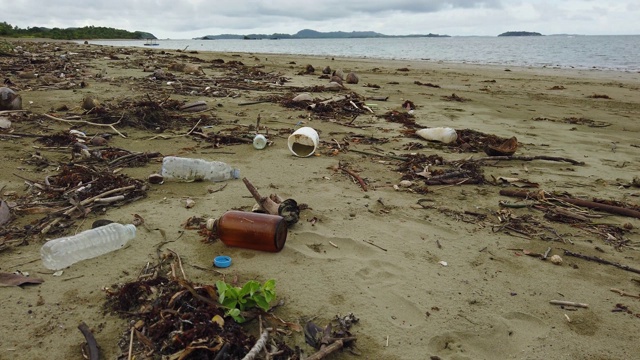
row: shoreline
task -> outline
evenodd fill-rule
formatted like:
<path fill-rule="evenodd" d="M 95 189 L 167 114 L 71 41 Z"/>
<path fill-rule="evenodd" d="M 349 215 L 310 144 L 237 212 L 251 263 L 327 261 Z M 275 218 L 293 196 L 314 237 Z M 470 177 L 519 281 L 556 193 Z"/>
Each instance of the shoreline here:
<path fill-rule="evenodd" d="M 71 44 L 60 46 L 72 54 L 66 61 L 36 62 L 39 78 L 20 77 L 22 58 L 0 57 L 2 75 L 14 81 L 27 112 L 9 115 L 11 129 L 0 132 L 0 152 L 5 170 L 0 175 L 1 195 L 6 202 L 24 207 L 50 193 L 26 184 L 19 176 L 41 183 L 56 180 L 62 166 L 74 163 L 139 179 L 147 187 L 144 198 L 103 208 L 89 205 L 86 219 L 77 212 L 62 220 L 55 234 L 30 236 L 25 244 L 20 232 L 0 254 L 0 272 L 22 271 L 45 280 L 41 285 L 1 288 L 5 296 L 0 316 L 6 319 L 8 335 L 0 340 L 0 357 L 76 359 L 84 340 L 76 328 L 81 320 L 91 327 L 105 359 L 127 354 L 132 319 L 104 312 L 105 288 L 135 280 L 142 270 L 158 263 L 158 246 L 178 253 L 189 281 L 212 285 L 217 280 L 277 280 L 277 299 L 286 302 L 274 311 L 279 318 L 302 325 L 310 318 L 324 326 L 337 315 L 353 312 L 360 320 L 352 329 L 360 357 L 345 351 L 333 356 L 337 359 L 448 359 L 633 358 L 639 307 L 636 300 L 611 292 L 611 288 L 638 293 L 638 275 L 615 267 L 565 255 L 565 249 L 630 266 L 639 263 L 640 220 L 571 206 L 553 199 L 565 195 L 584 200 L 598 198 L 637 206 L 640 189 L 631 183 L 639 171 L 640 75 L 591 71 L 492 67 L 368 59 L 227 52 L 182 52 L 154 49 Z M 255 202 L 242 181 L 149 184 L 146 178 L 161 169 L 161 157 L 136 166 L 111 168 L 100 159 L 72 158 L 70 147 L 41 145 L 38 137 L 69 133 L 71 129 L 90 135 L 112 133 L 107 146 L 121 150 L 217 160 L 236 166 L 263 194 L 275 193 L 307 205 L 279 254 L 227 247 L 219 241 L 209 242 L 184 224 L 193 217 L 214 218 L 233 208 L 250 211 Z M 97 218 L 129 223 L 135 213 L 146 223 L 126 248 L 70 266 L 59 277 L 42 267 L 38 252 L 44 241 L 88 228 Z M 585 165 L 543 160 L 497 160 L 474 162 L 486 155 L 476 139 L 469 137 L 449 145 L 427 141 L 414 135 L 417 127 L 453 127 L 461 136 L 476 133 L 518 139 L 517 157 L 564 157 Z M 356 111 L 348 101 L 323 113 L 285 105 L 290 96 L 306 91 L 319 101 L 347 95 L 356 104 L 375 104 L 371 111 Z M 321 135 L 316 157 L 294 158 L 286 145 L 289 134 L 300 125 L 313 127 Z M 329 80 L 320 77 L 323 66 L 357 72 L 360 81 L 339 92 L 325 91 Z M 245 142 L 226 143 L 215 138 L 243 138 L 254 133 L 257 119 L 272 144 L 261 151 Z M 26 214 L 14 206 L 14 228 L 38 227 L 47 213 Z M 484 181 L 474 184 L 465 178 L 446 183 L 436 179 L 455 170 L 478 171 Z M 51 120 L 43 115 L 113 124 L 126 138 L 105 127 Z M 173 62 L 200 65 L 204 73 L 195 75 L 168 69 Z M 80 108 L 87 95 L 99 100 L 105 118 Z M 547 197 L 522 200 L 501 195 L 502 190 L 524 190 Z M 285 342 L 311 353 L 302 333 L 292 332 Z M 178 110 L 180 105 L 202 100 L 208 108 L 196 114 Z M 230 269 L 214 269 L 211 261 L 220 254 L 234 258 Z M 550 300 L 563 300 L 589 304 L 588 308 L 556 307 Z M 52 59 L 51 50 L 35 42 L 28 52 Z M 535 255 L 548 253 L 563 257 L 560 266 Z M 162 68 L 167 79 L 155 79 L 146 67 Z M 149 351 L 135 338 L 136 359 Z M 150 102 L 162 108 L 160 113 L 141 106 Z M 315 67 L 315 74 L 305 74 L 307 63 Z M 407 100 L 415 105 L 411 113 L 403 106 Z M 246 327 L 257 335 L 255 322 Z M 87 143 L 91 151 L 104 148 Z M 620 303 L 629 311 L 616 311 Z"/>

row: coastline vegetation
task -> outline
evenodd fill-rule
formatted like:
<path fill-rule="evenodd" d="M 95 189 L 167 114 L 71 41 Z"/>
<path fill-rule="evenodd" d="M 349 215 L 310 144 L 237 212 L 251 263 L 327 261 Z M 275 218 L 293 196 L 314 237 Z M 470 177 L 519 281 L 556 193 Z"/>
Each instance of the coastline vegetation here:
<path fill-rule="evenodd" d="M 14 26 L 5 22 L 0 22 L 0 37 L 25 38 L 45 38 L 67 40 L 94 39 L 157 39 L 152 33 L 137 31 L 132 32 L 125 30 L 106 27 L 87 26 L 79 28 L 67 28 L 63 29 L 59 28 L 31 27 L 24 29 Z"/>

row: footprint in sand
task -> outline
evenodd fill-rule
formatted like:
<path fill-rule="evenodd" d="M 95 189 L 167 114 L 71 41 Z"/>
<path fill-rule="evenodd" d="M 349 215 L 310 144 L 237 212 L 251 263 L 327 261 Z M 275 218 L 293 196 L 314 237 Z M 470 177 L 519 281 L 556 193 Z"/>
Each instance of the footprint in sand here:
<path fill-rule="evenodd" d="M 376 260 L 368 260 L 364 262 L 365 266 L 355 273 L 355 277 L 360 281 L 356 281 L 356 285 L 359 289 L 370 296 L 372 304 L 378 308 L 378 313 L 394 325 L 403 328 L 413 328 L 423 323 L 425 318 L 425 311 L 411 299 L 411 294 L 415 293 L 415 289 L 405 289 L 399 288 L 404 283 L 397 280 L 406 276 L 406 271 L 403 269 L 389 262 Z"/>
<path fill-rule="evenodd" d="M 476 331 L 460 332 L 449 332 L 432 337 L 428 344 L 429 355 L 436 355 L 444 358 L 460 360 L 465 359 L 504 359 L 513 357 L 529 346 L 535 345 L 536 340 L 547 333 L 549 329 L 540 319 L 524 313 L 512 312 L 497 318 L 482 329 Z"/>

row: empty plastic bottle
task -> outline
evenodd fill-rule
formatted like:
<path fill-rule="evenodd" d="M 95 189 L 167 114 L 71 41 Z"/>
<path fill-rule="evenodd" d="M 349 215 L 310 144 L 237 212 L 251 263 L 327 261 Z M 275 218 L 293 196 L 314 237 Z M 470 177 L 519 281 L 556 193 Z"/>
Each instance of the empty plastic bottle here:
<path fill-rule="evenodd" d="M 168 180 L 191 181 L 205 180 L 217 182 L 232 179 L 236 179 L 240 177 L 240 171 L 223 162 L 217 161 L 208 161 L 200 159 L 185 158 L 169 156 L 163 158 L 162 172 L 161 175 Z"/>
<path fill-rule="evenodd" d="M 124 225 L 117 223 L 112 223 L 96 228 L 87 230 L 73 236 L 59 238 L 49 241 L 43 245 L 40 251 L 42 260 L 45 267 L 51 270 L 60 270 L 80 261 L 100 256 L 119 249 L 123 247 L 127 242 L 135 237 L 136 231 L 136 227 L 131 224 Z"/>

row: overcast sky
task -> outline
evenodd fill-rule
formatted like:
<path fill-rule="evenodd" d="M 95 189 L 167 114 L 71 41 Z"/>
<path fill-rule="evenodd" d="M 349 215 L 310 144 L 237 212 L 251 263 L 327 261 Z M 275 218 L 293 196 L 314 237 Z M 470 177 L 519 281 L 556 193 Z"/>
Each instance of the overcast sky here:
<path fill-rule="evenodd" d="M 0 20 L 23 28 L 37 26 L 66 28 L 93 25 L 151 32 L 158 38 L 182 39 L 225 33 L 241 34 L 260 33 L 293 33 L 306 28 L 321 31 L 374 31 L 390 35 L 437 33 L 455 36 L 476 35 L 494 36 L 505 31 L 535 31 L 546 35 L 563 33 L 597 35 L 640 34 L 640 0 L 634 0 L 453 0 L 109 0 L 0 0 Z"/>

